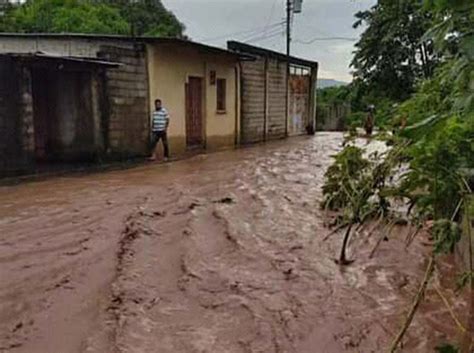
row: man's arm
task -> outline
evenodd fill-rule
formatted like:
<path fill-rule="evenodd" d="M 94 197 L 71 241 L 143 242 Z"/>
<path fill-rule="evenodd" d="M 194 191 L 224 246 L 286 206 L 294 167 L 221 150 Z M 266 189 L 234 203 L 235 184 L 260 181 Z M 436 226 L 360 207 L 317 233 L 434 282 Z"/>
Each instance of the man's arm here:
<path fill-rule="evenodd" d="M 167 110 L 166 113 L 166 129 L 168 129 L 170 121 L 170 116 Z"/>

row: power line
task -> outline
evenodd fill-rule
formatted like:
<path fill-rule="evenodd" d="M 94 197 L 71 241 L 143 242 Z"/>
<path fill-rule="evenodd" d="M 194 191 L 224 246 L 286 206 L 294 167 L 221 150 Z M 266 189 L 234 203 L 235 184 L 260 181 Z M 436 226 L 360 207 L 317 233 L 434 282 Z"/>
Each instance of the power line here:
<path fill-rule="evenodd" d="M 258 27 L 246 30 L 230 33 L 223 35 L 209 38 L 201 39 L 201 41 L 211 41 L 220 39 L 227 38 L 234 36 L 244 35 L 252 35 L 263 32 L 262 31 L 262 29 L 265 29 L 265 27 Z M 284 22 L 285 21 L 280 21 L 266 26 L 266 29 L 271 29 L 279 26 L 283 24 Z"/>
<path fill-rule="evenodd" d="M 253 42 L 266 40 L 280 35 L 282 35 L 286 32 L 284 30 L 280 30 L 277 32 L 275 32 L 271 34 L 264 35 L 259 37 L 255 37 L 248 39 L 245 40 L 245 42 Z"/>
<path fill-rule="evenodd" d="M 265 27 L 257 27 L 252 29 L 236 32 L 235 32 L 223 35 L 217 37 L 202 39 L 202 41 L 209 41 L 214 40 L 231 37 L 232 36 L 236 36 L 245 34 L 248 35 L 253 35 L 260 32 Z M 269 28 L 273 28 L 278 26 L 282 24 L 284 22 L 279 22 L 273 24 L 269 26 Z"/>
<path fill-rule="evenodd" d="M 265 34 L 261 33 L 256 35 L 253 35 L 242 40 L 242 41 L 247 42 L 252 42 L 261 40 L 274 37 L 276 36 L 284 33 L 284 30 L 280 28 L 277 28 Z"/>
<path fill-rule="evenodd" d="M 321 35 L 320 37 L 316 37 L 308 41 L 298 40 L 296 41 L 302 44 L 311 44 L 317 41 L 342 40 L 352 41 L 356 41 L 359 39 L 347 36 L 336 35 L 332 33 L 329 33 L 316 27 L 316 26 L 308 24 L 309 23 L 300 23 L 299 25 L 309 28 Z M 314 20 L 303 13 L 303 18 L 304 18 L 309 21 L 310 21 Z"/>
<path fill-rule="evenodd" d="M 268 28 L 269 24 L 273 17 L 276 5 L 276 4 L 278 0 L 274 0 L 272 7 L 270 11 L 270 14 L 267 20 L 267 22 L 263 31 L 265 34 Z"/>
<path fill-rule="evenodd" d="M 317 37 L 307 41 L 299 40 L 295 40 L 295 42 L 308 45 L 308 44 L 312 44 L 317 41 L 333 41 L 337 40 L 348 41 L 357 41 L 358 39 L 359 38 L 347 37 L 339 37 L 336 36 L 332 37 Z"/>
<path fill-rule="evenodd" d="M 247 35 L 240 39 L 243 41 L 247 41 L 251 38 L 258 37 L 258 38 L 262 37 L 266 37 L 268 35 L 272 35 L 283 30 L 283 22 L 276 27 L 273 28 L 264 33 L 265 32 L 260 31 L 253 33 Z"/>

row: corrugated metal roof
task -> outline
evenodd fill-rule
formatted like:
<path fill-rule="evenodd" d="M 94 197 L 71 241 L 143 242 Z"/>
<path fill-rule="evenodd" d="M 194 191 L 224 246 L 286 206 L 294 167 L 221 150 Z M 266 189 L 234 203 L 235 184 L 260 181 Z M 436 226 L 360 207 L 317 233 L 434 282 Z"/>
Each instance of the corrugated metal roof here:
<path fill-rule="evenodd" d="M 0 40 L 3 38 L 32 38 L 69 39 L 104 40 L 109 40 L 122 41 L 134 43 L 163 44 L 168 44 L 195 47 L 202 50 L 216 54 L 226 55 L 238 58 L 247 56 L 226 49 L 192 41 L 186 39 L 166 37 L 152 37 L 146 36 L 136 37 L 117 35 L 87 34 L 69 33 L 0 33 Z"/>
<path fill-rule="evenodd" d="M 102 59 L 98 58 L 81 57 L 65 56 L 44 53 L 42 52 L 37 52 L 33 53 L 1 53 L 0 56 L 8 56 L 14 58 L 30 61 L 35 61 L 39 59 L 48 60 L 59 61 L 63 61 L 73 63 L 79 63 L 93 65 L 112 67 L 118 67 L 124 65 L 123 63 L 110 61 L 106 61 Z"/>
<path fill-rule="evenodd" d="M 250 55 L 255 55 L 259 56 L 272 57 L 282 61 L 287 61 L 287 56 L 285 54 L 264 48 L 251 45 L 235 41 L 229 41 L 227 44 L 229 50 L 234 51 L 238 53 Z M 290 63 L 296 65 L 307 67 L 316 68 L 318 67 L 318 62 L 313 61 L 300 58 L 292 56 L 290 56 Z"/>

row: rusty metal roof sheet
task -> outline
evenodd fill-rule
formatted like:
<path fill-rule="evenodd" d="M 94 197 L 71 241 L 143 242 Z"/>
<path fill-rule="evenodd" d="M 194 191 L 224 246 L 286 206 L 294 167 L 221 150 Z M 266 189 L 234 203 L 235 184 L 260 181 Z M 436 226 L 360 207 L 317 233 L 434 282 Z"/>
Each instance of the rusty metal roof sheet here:
<path fill-rule="evenodd" d="M 35 52 L 33 53 L 1 53 L 0 56 L 6 56 L 27 61 L 49 60 L 51 61 L 58 62 L 78 63 L 82 64 L 102 66 L 114 68 L 124 65 L 124 64 L 119 62 L 107 61 L 100 58 L 84 57 L 66 56 L 51 54 L 40 52 Z"/>

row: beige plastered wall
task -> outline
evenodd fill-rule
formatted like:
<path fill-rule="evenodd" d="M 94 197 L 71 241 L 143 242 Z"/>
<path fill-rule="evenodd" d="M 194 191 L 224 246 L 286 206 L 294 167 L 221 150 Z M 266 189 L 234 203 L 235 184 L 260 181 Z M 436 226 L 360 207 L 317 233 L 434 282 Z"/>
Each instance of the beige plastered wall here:
<path fill-rule="evenodd" d="M 172 156 L 178 156 L 186 152 L 186 126 L 185 85 L 189 77 L 201 77 L 203 81 L 203 134 L 204 146 L 208 151 L 230 148 L 235 146 L 239 115 L 238 101 L 236 83 L 236 75 L 237 63 L 236 59 L 223 55 L 200 52 L 194 48 L 165 44 L 147 44 L 150 103 L 150 111 L 154 111 L 154 102 L 156 98 L 160 98 L 171 116 L 168 137 Z M 210 71 L 216 71 L 216 78 L 226 79 L 226 113 L 217 112 L 217 86 L 210 84 Z"/>

